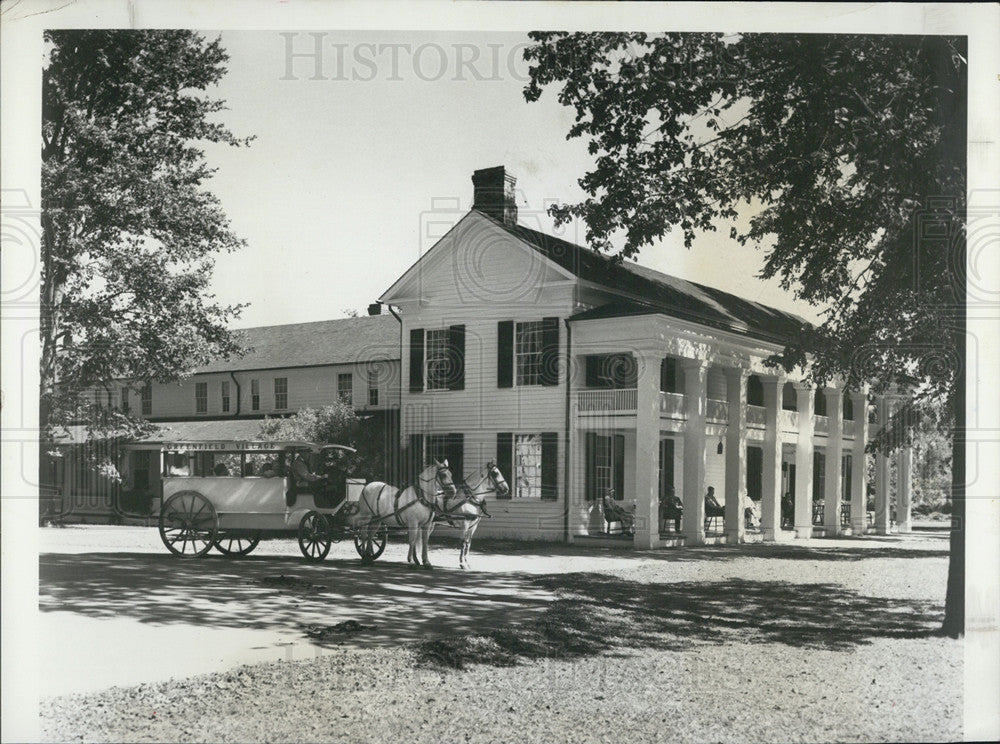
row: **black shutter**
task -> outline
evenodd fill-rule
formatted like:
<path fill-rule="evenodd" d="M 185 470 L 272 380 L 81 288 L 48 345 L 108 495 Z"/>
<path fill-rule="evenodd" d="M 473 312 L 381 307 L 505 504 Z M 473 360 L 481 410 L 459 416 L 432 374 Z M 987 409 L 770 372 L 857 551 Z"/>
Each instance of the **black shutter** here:
<path fill-rule="evenodd" d="M 661 392 L 665 392 L 674 393 L 678 392 L 677 388 L 676 369 L 676 360 L 668 356 L 661 360 L 660 381 L 660 388 Z"/>
<path fill-rule="evenodd" d="M 625 447 L 625 439 L 624 435 L 614 435 L 614 478 L 615 500 L 623 500 L 625 496 L 624 491 L 624 469 Z"/>
<path fill-rule="evenodd" d="M 585 358 L 585 385 L 589 388 L 606 387 L 605 381 L 601 377 L 601 368 L 604 357 L 600 355 L 587 355 Z"/>
<path fill-rule="evenodd" d="M 448 386 L 449 390 L 464 390 L 465 358 L 465 325 L 454 325 L 449 327 L 449 356 L 450 360 Z"/>
<path fill-rule="evenodd" d="M 420 434 L 411 434 L 409 437 L 409 446 L 407 451 L 405 479 L 406 483 L 400 486 L 401 488 L 407 485 L 416 483 L 417 477 L 424 467 L 423 458 L 423 436 Z"/>
<path fill-rule="evenodd" d="M 554 386 L 559 383 L 559 317 L 548 317 L 543 319 L 541 365 L 540 377 L 542 386 Z"/>
<path fill-rule="evenodd" d="M 674 495 L 674 440 L 669 438 L 661 439 L 659 448 L 660 466 L 660 486 L 659 490 L 661 501 L 665 501 L 667 497 Z"/>
<path fill-rule="evenodd" d="M 597 437 L 596 433 L 592 432 L 587 432 L 585 442 L 585 498 L 591 501 L 597 499 L 596 488 L 596 459 Z"/>
<path fill-rule="evenodd" d="M 498 326 L 498 354 L 497 383 L 499 388 L 509 388 L 513 386 L 514 342 L 514 321 L 499 321 Z"/>
<path fill-rule="evenodd" d="M 541 499 L 546 500 L 558 500 L 558 468 L 557 464 L 558 440 L 558 433 L 541 433 Z"/>
<path fill-rule="evenodd" d="M 410 392 L 419 392 L 423 391 L 424 385 L 423 375 L 424 361 L 424 329 L 411 329 L 410 334 L 409 367 L 409 386 Z"/>
<path fill-rule="evenodd" d="M 512 494 L 512 489 L 516 487 L 514 475 L 512 468 L 513 460 L 513 433 L 497 433 L 497 450 L 496 465 L 510 486 L 510 490 L 505 498 L 511 498 Z M 498 492 L 496 498 L 501 498 Z"/>
<path fill-rule="evenodd" d="M 445 451 L 454 482 L 457 483 L 464 482 L 464 435 L 461 433 L 452 433 L 447 435 L 446 449 Z"/>

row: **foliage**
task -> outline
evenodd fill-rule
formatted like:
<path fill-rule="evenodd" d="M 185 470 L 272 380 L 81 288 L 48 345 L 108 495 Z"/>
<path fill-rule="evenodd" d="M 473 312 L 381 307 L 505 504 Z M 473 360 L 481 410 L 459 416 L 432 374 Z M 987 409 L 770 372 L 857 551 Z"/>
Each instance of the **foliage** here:
<path fill-rule="evenodd" d="M 964 419 L 964 324 L 967 67 L 964 37 L 924 36 L 534 32 L 524 56 L 530 63 L 526 100 L 536 101 L 548 85 L 559 86 L 559 101 L 576 112 L 568 137 L 586 137 L 595 167 L 578 181 L 588 198 L 550 209 L 558 222 L 582 218 L 590 244 L 625 260 L 677 228 L 690 248 L 699 234 L 729 223 L 731 239 L 764 249 L 763 279 L 774 277 L 801 299 L 826 308 L 819 327 L 805 327 L 772 362 L 789 370 L 810 360 L 809 375 L 818 384 L 839 376 L 851 387 L 871 382 L 875 393 L 898 387 L 910 392 L 913 400 L 883 425 L 873 446 L 886 450 L 910 440 L 922 420 L 941 414 L 960 428 Z M 964 624 L 964 475 L 961 458 L 955 457 L 952 472 L 953 514 L 945 633 L 960 635 Z"/>
<path fill-rule="evenodd" d="M 43 437 L 50 440 L 68 423 L 83 420 L 93 436 L 136 436 L 144 425 L 122 411 L 108 411 L 93 400 L 126 380 L 138 390 L 146 381 L 172 382 L 198 365 L 239 352 L 239 343 L 226 329 L 240 308 L 216 304 L 208 291 L 215 252 L 238 250 L 244 243 L 232 231 L 217 199 L 201 187 L 212 174 L 198 143 L 246 144 L 214 119 L 225 103 L 204 94 L 224 76 L 227 57 L 218 40 L 209 42 L 190 31 L 45 31 L 49 59 L 43 73 L 42 182 L 41 406 Z"/>
<path fill-rule="evenodd" d="M 779 359 L 789 369 L 813 356 L 812 376 L 819 383 L 839 374 L 851 385 L 874 380 L 879 390 L 893 384 L 919 385 L 922 400 L 941 400 L 961 374 L 952 319 L 962 300 L 953 254 L 963 223 L 966 64 L 961 40 L 939 37 L 677 34 L 544 32 L 530 34 L 535 43 L 524 54 L 531 63 L 526 99 L 537 100 L 547 85 L 560 84 L 559 100 L 577 113 L 568 137 L 586 137 L 596 165 L 579 182 L 589 196 L 581 203 L 553 207 L 556 220 L 583 219 L 591 245 L 628 259 L 677 228 L 690 248 L 699 234 L 729 223 L 731 238 L 766 250 L 763 278 L 778 277 L 784 287 L 810 303 L 829 306 L 820 328 L 805 328 Z M 946 240 L 922 240 L 922 229 L 931 223 Z"/>
<path fill-rule="evenodd" d="M 359 452 L 347 459 L 347 470 L 351 475 L 371 480 L 384 478 L 384 453 L 379 436 L 380 430 L 376 419 L 361 419 L 349 404 L 339 400 L 333 404 L 317 408 L 303 408 L 293 415 L 285 418 L 265 418 L 257 437 L 262 440 L 290 440 L 305 441 L 317 444 L 340 444 L 354 447 Z"/>

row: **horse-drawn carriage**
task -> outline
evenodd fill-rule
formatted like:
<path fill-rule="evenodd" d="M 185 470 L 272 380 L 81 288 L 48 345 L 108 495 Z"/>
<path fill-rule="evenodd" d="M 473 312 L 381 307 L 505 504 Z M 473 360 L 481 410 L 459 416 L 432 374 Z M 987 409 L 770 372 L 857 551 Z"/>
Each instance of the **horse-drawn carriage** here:
<path fill-rule="evenodd" d="M 465 566 L 471 534 L 485 512 L 484 494 L 508 489 L 495 465 L 489 462 L 472 486 L 455 486 L 446 462 L 434 462 L 418 475 L 413 484 L 402 489 L 378 481 L 364 485 L 348 481 L 350 447 L 294 441 L 192 441 L 162 443 L 163 501 L 159 517 L 160 537 L 170 552 L 181 557 L 200 557 L 213 548 L 227 556 L 246 556 L 254 550 L 264 534 L 296 534 L 302 555 L 310 562 L 323 561 L 335 541 L 352 537 L 359 556 L 366 562 L 374 561 L 384 552 L 390 530 L 408 530 L 410 546 L 408 561 L 419 564 L 417 553 L 421 543 L 423 564 L 428 568 L 427 542 L 436 520 L 464 526 L 460 564 Z"/>

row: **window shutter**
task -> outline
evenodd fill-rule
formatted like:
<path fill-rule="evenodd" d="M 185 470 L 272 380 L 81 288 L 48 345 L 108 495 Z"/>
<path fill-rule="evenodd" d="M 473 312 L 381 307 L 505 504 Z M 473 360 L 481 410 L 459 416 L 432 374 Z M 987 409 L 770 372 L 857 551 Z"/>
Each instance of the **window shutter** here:
<path fill-rule="evenodd" d="M 585 383 L 586 387 L 591 388 L 606 387 L 605 381 L 601 380 L 601 371 L 602 363 L 605 357 L 601 355 L 589 355 L 585 357 L 585 370 L 586 376 Z"/>
<path fill-rule="evenodd" d="M 449 327 L 449 341 L 450 363 L 448 389 L 453 390 L 464 390 L 465 360 L 465 325 L 454 325 Z"/>
<path fill-rule="evenodd" d="M 496 464 L 501 473 L 511 486 L 507 496 L 502 498 L 510 499 L 512 494 L 512 490 L 515 486 L 515 475 L 512 470 L 513 448 L 513 433 L 497 433 L 497 451 Z M 498 492 L 497 498 L 501 498 Z"/>
<path fill-rule="evenodd" d="M 661 392 L 677 393 L 676 364 L 676 360 L 668 356 L 661 360 L 660 379 L 660 388 Z"/>
<path fill-rule="evenodd" d="M 418 476 L 423 467 L 423 436 L 420 434 L 411 434 L 409 437 L 409 446 L 407 451 L 405 476 L 408 484 L 415 484 Z"/>
<path fill-rule="evenodd" d="M 409 388 L 410 392 L 419 392 L 423 391 L 424 385 L 423 373 L 424 361 L 424 329 L 411 329 L 410 334 L 409 365 L 409 374 L 410 380 Z"/>
<path fill-rule="evenodd" d="M 447 435 L 446 455 L 452 475 L 453 480 L 456 484 L 464 482 L 464 437 L 462 433 L 452 433 Z"/>
<path fill-rule="evenodd" d="M 624 489 L 624 468 L 625 446 L 625 439 L 624 435 L 614 435 L 614 478 L 615 500 L 623 500 L 625 496 Z"/>
<path fill-rule="evenodd" d="M 498 354 L 497 383 L 499 388 L 509 388 L 513 386 L 514 330 L 514 321 L 499 321 L 498 326 Z"/>
<path fill-rule="evenodd" d="M 558 441 L 558 433 L 541 433 L 541 499 L 546 500 L 558 500 L 558 467 L 557 463 Z"/>
<path fill-rule="evenodd" d="M 559 383 L 559 318 L 555 317 L 543 318 L 542 337 L 541 370 L 540 375 L 542 386 L 554 386 Z"/>
<path fill-rule="evenodd" d="M 596 433 L 592 432 L 587 432 L 585 442 L 585 498 L 588 500 L 596 500 L 597 496 L 596 491 L 596 459 L 597 437 Z"/>

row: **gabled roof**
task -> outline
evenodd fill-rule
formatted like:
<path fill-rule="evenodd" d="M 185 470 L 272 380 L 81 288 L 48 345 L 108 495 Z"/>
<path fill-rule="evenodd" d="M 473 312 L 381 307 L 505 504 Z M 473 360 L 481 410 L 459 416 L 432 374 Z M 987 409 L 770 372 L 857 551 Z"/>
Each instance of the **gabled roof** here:
<path fill-rule="evenodd" d="M 197 369 L 195 373 L 222 372 L 363 362 L 399 359 L 399 323 L 392 315 L 377 315 L 293 324 L 258 327 L 236 331 L 251 350 L 241 358 L 215 361 Z"/>
<path fill-rule="evenodd" d="M 615 291 L 628 293 L 638 299 L 618 301 L 575 314 L 571 319 L 576 320 L 646 314 L 664 314 L 697 323 L 769 341 L 783 343 L 799 334 L 808 322 L 799 316 L 763 305 L 714 288 L 677 278 L 631 262 L 620 262 L 589 249 L 523 226 L 508 226 L 484 214 L 504 230 L 530 245 L 551 260 L 581 279 Z"/>

